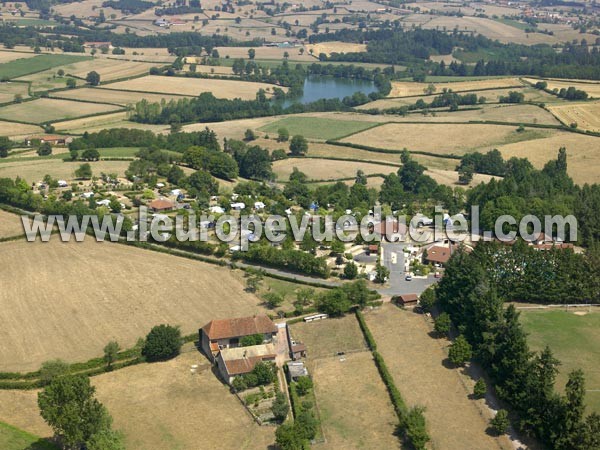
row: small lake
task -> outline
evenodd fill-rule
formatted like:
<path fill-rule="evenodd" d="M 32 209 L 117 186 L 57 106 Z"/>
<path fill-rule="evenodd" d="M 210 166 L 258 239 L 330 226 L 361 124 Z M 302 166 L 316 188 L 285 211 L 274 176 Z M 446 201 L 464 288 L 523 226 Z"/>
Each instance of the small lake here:
<path fill-rule="evenodd" d="M 331 76 L 313 76 L 306 77 L 304 84 L 304 91 L 303 95 L 292 100 L 287 100 L 283 102 L 284 108 L 295 103 L 301 103 L 306 104 L 321 99 L 332 99 L 336 98 L 343 99 L 344 97 L 351 96 L 357 92 L 362 92 L 366 95 L 378 91 L 372 81 L 357 79 L 335 78 Z"/>

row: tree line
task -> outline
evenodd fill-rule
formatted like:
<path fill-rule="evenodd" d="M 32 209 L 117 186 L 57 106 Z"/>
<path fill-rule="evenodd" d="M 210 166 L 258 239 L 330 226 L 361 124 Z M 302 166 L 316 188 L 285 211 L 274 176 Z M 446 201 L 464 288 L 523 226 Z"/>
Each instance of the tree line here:
<path fill-rule="evenodd" d="M 519 314 L 513 305 L 503 309 L 503 301 L 510 299 L 506 294 L 512 283 L 494 278 L 507 276 L 506 270 L 516 272 L 526 265 L 521 262 L 515 267 L 496 268 L 492 273 L 489 268 L 503 259 L 504 253 L 500 253 L 497 244 L 479 244 L 471 254 L 461 251 L 456 252 L 447 265 L 446 272 L 436 291 L 438 305 L 449 314 L 460 334 L 473 347 L 473 355 L 487 371 L 500 398 L 510 405 L 516 417 L 514 424 L 523 432 L 536 438 L 550 448 L 558 450 L 588 450 L 600 447 L 600 415 L 595 413 L 585 416 L 585 380 L 583 372 L 577 369 L 569 374 L 564 395 L 557 393 L 554 388 L 559 363 L 548 348 L 539 353 L 531 352 L 527 343 L 526 335 L 519 321 Z M 565 288 L 574 286 L 564 279 L 557 280 L 557 285 L 563 292 L 547 292 L 547 299 L 570 299 Z M 523 246 L 515 246 L 510 252 L 535 262 L 535 257 Z M 540 279 L 547 279 L 547 269 L 543 261 L 528 271 L 536 272 Z M 576 267 L 567 261 L 554 271 L 556 276 L 562 270 L 576 276 Z M 568 260 L 576 257 L 566 251 L 553 253 L 548 251 L 549 258 L 559 257 Z M 534 273 L 522 278 L 523 283 L 531 281 Z M 545 286 L 540 286 L 540 292 L 546 292 Z M 565 282 L 564 286 L 559 286 L 559 282 Z M 595 273 L 599 270 L 596 264 Z"/>

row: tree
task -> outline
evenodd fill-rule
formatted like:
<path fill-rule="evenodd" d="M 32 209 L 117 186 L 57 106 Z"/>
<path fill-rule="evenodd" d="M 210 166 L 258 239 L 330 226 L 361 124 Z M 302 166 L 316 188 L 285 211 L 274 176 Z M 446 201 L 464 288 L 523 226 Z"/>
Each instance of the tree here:
<path fill-rule="evenodd" d="M 76 178 L 83 179 L 91 179 L 92 177 L 92 171 L 91 167 L 89 163 L 84 163 L 86 164 L 81 164 L 79 168 L 75 170 L 75 174 Z"/>
<path fill-rule="evenodd" d="M 167 181 L 175 185 L 179 185 L 185 178 L 185 173 L 182 168 L 176 165 L 172 165 L 167 175 Z"/>
<path fill-rule="evenodd" d="M 73 149 L 68 153 L 70 153 L 70 157 L 72 161 L 78 160 L 79 154 L 78 150 L 74 149 Z"/>
<path fill-rule="evenodd" d="M 256 293 L 259 288 L 263 280 L 263 278 L 262 274 L 258 273 L 256 274 L 250 275 L 246 280 L 246 290 L 247 292 Z"/>
<path fill-rule="evenodd" d="M 287 142 L 289 139 L 289 132 L 287 128 L 282 127 L 278 129 L 278 137 L 277 141 L 280 142 Z"/>
<path fill-rule="evenodd" d="M 248 142 L 253 141 L 257 139 L 256 135 L 253 130 L 249 129 L 248 128 L 245 132 L 244 136 L 244 140 Z"/>
<path fill-rule="evenodd" d="M 349 262 L 344 268 L 344 277 L 351 280 L 356 278 L 358 275 L 358 269 L 357 265 L 353 262 Z"/>
<path fill-rule="evenodd" d="M 296 390 L 299 395 L 302 396 L 307 395 L 310 390 L 313 386 L 313 383 L 310 377 L 306 376 L 302 376 L 297 379 L 296 384 Z"/>
<path fill-rule="evenodd" d="M 352 304 L 347 295 L 342 289 L 333 289 L 322 294 L 318 302 L 318 308 L 320 312 L 333 316 L 341 316 L 349 310 Z"/>
<path fill-rule="evenodd" d="M 255 334 L 253 335 L 243 336 L 240 340 L 240 346 L 244 347 L 249 346 L 259 345 L 263 343 L 264 339 L 264 335 L 260 334 Z"/>
<path fill-rule="evenodd" d="M 471 359 L 472 355 L 472 348 L 468 341 L 467 341 L 463 335 L 459 335 L 454 341 L 451 345 L 449 351 L 449 359 L 454 365 L 461 366 Z"/>
<path fill-rule="evenodd" d="M 100 76 L 96 71 L 92 71 L 87 74 L 86 78 L 86 82 L 89 84 L 93 86 L 98 86 L 100 83 Z"/>
<path fill-rule="evenodd" d="M 91 439 L 93 435 L 102 430 L 106 420 L 107 412 L 98 400 L 94 397 L 95 388 L 91 385 L 88 377 L 81 375 L 65 375 L 55 379 L 42 391 L 38 395 L 38 403 L 41 415 L 46 422 L 53 430 L 55 435 L 59 437 L 66 448 L 80 448 Z"/>
<path fill-rule="evenodd" d="M 490 425 L 493 431 L 498 435 L 504 434 L 508 429 L 509 425 L 508 412 L 503 409 L 499 409 L 495 417 L 490 420 Z"/>
<path fill-rule="evenodd" d="M 424 414 L 424 407 L 416 406 L 411 408 L 406 416 L 406 421 L 404 425 L 406 438 L 416 450 L 425 450 L 427 442 L 429 442 L 430 438 L 427 432 Z"/>
<path fill-rule="evenodd" d="M 382 284 L 384 284 L 387 280 L 389 278 L 390 272 L 388 268 L 378 262 L 376 265 L 375 270 L 375 282 Z"/>
<path fill-rule="evenodd" d="M 84 150 L 81 156 L 85 161 L 95 161 L 99 160 L 100 156 L 100 155 L 99 151 L 94 148 L 89 148 L 85 150 Z"/>
<path fill-rule="evenodd" d="M 66 86 L 70 89 L 72 89 L 76 87 L 76 80 L 72 78 L 68 78 L 66 81 Z"/>
<path fill-rule="evenodd" d="M 273 309 L 282 305 L 284 301 L 284 295 L 274 292 L 268 292 L 263 295 L 264 298 L 266 303 L 269 308 Z"/>
<path fill-rule="evenodd" d="M 182 344 L 181 337 L 181 333 L 179 327 L 175 327 L 165 324 L 153 327 L 147 336 L 142 350 L 142 354 L 149 362 L 167 360 L 179 355 Z"/>
<path fill-rule="evenodd" d="M 42 363 L 40 370 L 40 379 L 43 384 L 48 384 L 55 379 L 68 373 L 69 369 L 69 364 L 61 359 L 54 359 Z"/>
<path fill-rule="evenodd" d="M 276 421 L 282 423 L 286 418 L 288 414 L 289 410 L 289 405 L 287 401 L 286 397 L 283 393 L 278 391 L 275 399 L 272 405 L 271 409 L 274 417 Z"/>
<path fill-rule="evenodd" d="M 120 350 L 120 345 L 115 341 L 110 341 L 104 348 L 104 359 L 107 365 L 107 370 L 112 370 L 112 364 L 116 361 L 118 354 Z"/>
<path fill-rule="evenodd" d="M 475 398 L 479 399 L 484 398 L 487 390 L 487 386 L 485 381 L 483 377 L 479 378 L 474 386 L 473 390 L 473 394 Z"/>
<path fill-rule="evenodd" d="M 14 102 L 17 103 L 21 103 L 23 102 L 23 98 L 22 94 L 15 94 L 14 98 Z"/>
<path fill-rule="evenodd" d="M 250 60 L 254 60 L 256 55 L 256 53 L 255 49 L 252 48 L 248 50 L 248 56 Z"/>
<path fill-rule="evenodd" d="M 8 156 L 8 152 L 12 147 L 12 143 L 8 137 L 4 136 L 0 136 L 0 158 L 4 158 Z"/>
<path fill-rule="evenodd" d="M 440 336 L 447 336 L 450 331 L 451 327 L 451 320 L 450 316 L 446 313 L 441 313 L 435 320 L 434 325 L 434 329 L 436 333 Z"/>
<path fill-rule="evenodd" d="M 292 139 L 290 143 L 290 147 L 289 148 L 292 155 L 297 156 L 301 156 L 308 151 L 308 142 L 304 137 L 300 135 L 295 135 Z"/>
<path fill-rule="evenodd" d="M 86 446 L 87 450 L 125 450 L 125 446 L 123 441 L 123 437 L 122 433 L 113 430 L 108 428 L 105 428 L 94 434 L 88 442 Z"/>
<path fill-rule="evenodd" d="M 303 450 L 305 447 L 305 441 L 296 430 L 294 423 L 287 422 L 283 424 L 278 427 L 275 434 L 276 436 L 276 443 L 278 447 L 282 450 Z"/>
<path fill-rule="evenodd" d="M 422 292 L 421 296 L 419 298 L 419 304 L 423 312 L 431 313 L 437 301 L 435 289 L 432 285 L 426 289 L 426 290 Z"/>
<path fill-rule="evenodd" d="M 48 156 L 52 154 L 52 147 L 48 142 L 44 142 L 39 146 L 37 150 L 37 154 L 40 156 Z"/>

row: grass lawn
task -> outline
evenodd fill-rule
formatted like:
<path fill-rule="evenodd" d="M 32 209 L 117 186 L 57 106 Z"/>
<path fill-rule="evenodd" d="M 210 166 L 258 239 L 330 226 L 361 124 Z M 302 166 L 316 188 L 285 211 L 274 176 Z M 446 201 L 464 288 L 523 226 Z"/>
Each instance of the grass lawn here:
<path fill-rule="evenodd" d="M 306 117 L 288 117 L 265 126 L 258 130 L 268 133 L 277 133 L 278 129 L 285 128 L 289 131 L 290 136 L 301 135 L 310 139 L 337 139 L 372 127 L 378 124 L 361 121 L 338 120 L 334 119 Z"/>
<path fill-rule="evenodd" d="M 563 392 L 569 372 L 576 369 L 583 369 L 586 378 L 587 400 L 588 410 L 600 413 L 600 371 L 598 366 L 600 359 L 600 312 L 592 312 L 584 315 L 580 315 L 562 310 L 544 311 L 531 311 L 527 310 L 521 312 L 521 321 L 525 329 L 529 333 L 528 340 L 532 350 L 539 351 L 547 345 L 551 348 L 556 358 L 560 360 L 562 364 L 559 368 L 559 374 L 557 378 L 557 388 Z M 586 313 L 586 309 L 580 309 L 580 313 Z"/>
<path fill-rule="evenodd" d="M 132 158 L 136 156 L 136 153 L 141 149 L 138 147 L 116 147 L 112 148 L 102 148 L 98 149 L 99 152 L 102 158 L 107 158 L 132 157 Z"/>
<path fill-rule="evenodd" d="M 20 59 L 6 63 L 0 65 L 0 78 L 15 78 L 36 72 L 71 63 L 92 59 L 92 57 L 87 56 L 65 55 L 44 54 L 32 58 Z"/>
<path fill-rule="evenodd" d="M 56 450 L 59 448 L 47 441 L 25 431 L 19 429 L 3 422 L 0 422 L 0 447 L 4 450 Z"/>

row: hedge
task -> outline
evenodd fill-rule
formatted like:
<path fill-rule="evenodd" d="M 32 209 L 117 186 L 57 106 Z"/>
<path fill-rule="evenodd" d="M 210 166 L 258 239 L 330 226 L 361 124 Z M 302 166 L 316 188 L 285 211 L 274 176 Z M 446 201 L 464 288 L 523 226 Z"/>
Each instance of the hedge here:
<path fill-rule="evenodd" d="M 356 310 L 356 316 L 358 320 L 359 324 L 369 348 L 373 352 L 377 350 L 377 345 L 375 340 L 367 326 L 366 322 L 363 315 L 361 311 Z"/>

